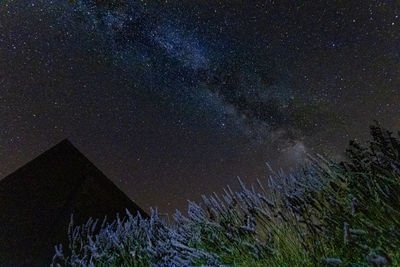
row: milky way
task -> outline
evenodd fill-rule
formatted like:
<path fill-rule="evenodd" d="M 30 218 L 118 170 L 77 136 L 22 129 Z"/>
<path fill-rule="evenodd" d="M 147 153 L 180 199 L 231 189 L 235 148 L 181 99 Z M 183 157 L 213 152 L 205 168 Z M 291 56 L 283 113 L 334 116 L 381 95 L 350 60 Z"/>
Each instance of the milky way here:
<path fill-rule="evenodd" d="M 0 6 L 0 123 L 0 173 L 3 177 L 64 138 L 68 138 L 136 202 L 146 208 L 152 206 L 168 212 L 185 207 L 187 199 L 198 200 L 200 195 L 218 191 L 227 184 L 236 184 L 236 175 L 250 183 L 267 174 L 266 161 L 276 168 L 288 168 L 302 162 L 307 153 L 321 153 L 337 158 L 350 138 L 364 139 L 369 125 L 376 119 L 391 129 L 400 129 L 400 4 L 394 1 L 333 1 L 316 3 L 311 1 L 284 2 L 272 1 L 123 1 L 64 1 L 1 1 Z"/>

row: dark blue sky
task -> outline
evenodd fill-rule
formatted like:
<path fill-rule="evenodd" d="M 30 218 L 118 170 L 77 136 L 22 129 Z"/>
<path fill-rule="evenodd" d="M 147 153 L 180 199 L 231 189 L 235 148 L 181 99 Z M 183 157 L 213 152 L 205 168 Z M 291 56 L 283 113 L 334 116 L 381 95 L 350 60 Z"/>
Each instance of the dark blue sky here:
<path fill-rule="evenodd" d="M 187 199 L 199 199 L 200 195 L 218 191 L 227 184 L 236 184 L 236 176 L 240 176 L 249 183 L 267 174 L 266 161 L 278 168 L 287 168 L 302 162 L 306 153 L 324 153 L 337 158 L 350 137 L 362 139 L 375 118 L 391 129 L 400 129 L 400 4 L 396 1 L 187 1 L 122 1 L 115 5 L 92 1 L 5 1 L 0 2 L 0 123 L 0 173 L 3 177 L 63 138 L 68 138 L 134 200 L 145 208 L 158 205 L 164 212 L 184 207 Z"/>

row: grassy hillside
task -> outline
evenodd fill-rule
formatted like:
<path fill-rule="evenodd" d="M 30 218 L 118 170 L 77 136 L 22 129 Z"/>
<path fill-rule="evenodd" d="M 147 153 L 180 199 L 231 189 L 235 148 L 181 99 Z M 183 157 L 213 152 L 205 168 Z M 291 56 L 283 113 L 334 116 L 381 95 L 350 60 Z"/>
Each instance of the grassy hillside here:
<path fill-rule="evenodd" d="M 390 133 L 377 125 L 371 127 L 371 141 L 365 146 L 351 141 L 344 162 L 336 163 L 320 157 L 311 159 L 312 163 L 298 172 L 289 174 L 277 173 L 264 181 L 259 181 L 257 186 L 246 187 L 239 179 L 242 189 L 234 193 L 228 186 L 222 196 L 215 195 L 203 198 L 202 203 L 189 203 L 187 217 L 178 212 L 174 216 L 173 222 L 167 222 L 158 216 L 157 211 L 153 211 L 149 220 L 128 214 L 127 218 L 122 220 L 118 218 L 111 224 L 99 225 L 98 221 L 90 220 L 86 225 L 75 228 L 71 225 L 69 233 L 70 244 L 68 248 L 57 246 L 53 264 L 81 266 L 147 266 L 151 264 L 158 266 L 219 265 L 248 266 L 327 266 L 400 265 L 400 145 L 399 134 L 395 137 Z"/>

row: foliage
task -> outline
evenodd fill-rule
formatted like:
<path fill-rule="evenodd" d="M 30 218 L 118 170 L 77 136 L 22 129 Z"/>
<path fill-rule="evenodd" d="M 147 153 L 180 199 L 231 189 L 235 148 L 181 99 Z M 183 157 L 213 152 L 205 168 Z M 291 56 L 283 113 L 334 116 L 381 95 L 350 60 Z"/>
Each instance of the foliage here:
<path fill-rule="evenodd" d="M 286 174 L 279 172 L 266 179 L 266 183 L 258 182 L 258 187 L 247 188 L 239 178 L 241 189 L 234 193 L 228 186 L 222 195 L 203 196 L 203 200 L 200 204 L 189 202 L 187 217 L 177 210 L 172 223 L 167 222 L 159 217 L 157 211 L 152 211 L 150 219 L 142 219 L 139 214 L 135 217 L 128 213 L 124 220 L 118 218 L 111 224 L 107 224 L 97 227 L 97 221 L 90 220 L 86 225 L 74 228 L 72 221 L 69 234 L 70 242 L 68 249 L 64 252 L 61 246 L 56 247 L 56 254 L 53 261 L 53 266 L 145 266 L 149 265 L 162 266 L 216 265 L 249 266 L 335 266 L 355 264 L 381 266 L 392 264 L 396 265 L 400 264 L 400 210 L 400 141 L 389 132 L 377 125 L 371 127 L 372 140 L 366 148 L 353 141 L 348 148 L 345 161 L 337 163 L 319 157 L 311 160 L 311 164 L 299 172 Z"/>

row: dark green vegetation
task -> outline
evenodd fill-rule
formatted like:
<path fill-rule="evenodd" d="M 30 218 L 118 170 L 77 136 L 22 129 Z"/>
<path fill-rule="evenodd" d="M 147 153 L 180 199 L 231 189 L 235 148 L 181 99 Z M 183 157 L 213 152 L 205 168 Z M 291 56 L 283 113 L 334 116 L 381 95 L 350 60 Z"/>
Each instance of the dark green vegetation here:
<path fill-rule="evenodd" d="M 276 173 L 264 183 L 259 182 L 258 187 L 247 188 L 241 181 L 241 191 L 234 192 L 228 187 L 222 196 L 204 197 L 202 204 L 190 203 L 187 217 L 178 212 L 174 216 L 174 222 L 167 222 L 159 217 L 157 212 L 153 212 L 150 219 L 130 216 L 123 220 L 117 220 L 112 224 L 104 224 L 98 229 L 93 221 L 70 232 L 70 247 L 63 250 L 58 246 L 54 262 L 62 265 L 133 266 L 155 264 L 159 266 L 211 265 L 258 266 L 368 266 L 400 265 L 400 145 L 399 134 L 396 138 L 388 131 L 378 125 L 371 127 L 371 140 L 366 147 L 351 141 L 344 161 L 337 163 L 322 158 L 312 159 L 310 164 L 301 171 L 291 174 Z"/>

